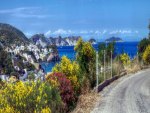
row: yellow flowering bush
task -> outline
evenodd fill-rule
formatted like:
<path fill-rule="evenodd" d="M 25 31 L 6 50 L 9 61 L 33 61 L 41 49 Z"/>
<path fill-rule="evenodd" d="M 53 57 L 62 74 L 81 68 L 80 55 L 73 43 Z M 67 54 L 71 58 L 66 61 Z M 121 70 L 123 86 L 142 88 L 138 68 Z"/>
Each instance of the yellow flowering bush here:
<path fill-rule="evenodd" d="M 73 62 L 69 60 L 66 56 L 63 56 L 61 61 L 60 64 L 56 64 L 52 71 L 55 72 L 60 72 L 66 75 L 66 77 L 70 80 L 72 85 L 75 90 L 77 90 L 79 87 L 78 76 L 79 70 L 79 66 L 74 60 Z"/>
<path fill-rule="evenodd" d="M 41 113 L 51 113 L 51 109 L 47 107 L 43 109 L 42 108 Z"/>
<path fill-rule="evenodd" d="M 25 83 L 21 81 L 19 81 L 15 83 L 9 83 L 0 89 L 0 112 L 10 113 L 8 112 L 15 113 L 23 113 L 28 112 L 26 113 L 40 112 L 49 111 L 45 113 L 49 113 L 54 112 L 59 112 L 59 109 L 57 109 L 62 107 L 62 103 L 60 95 L 58 91 L 59 90 L 54 87 L 52 87 L 49 83 L 45 82 L 39 82 L 41 81 L 35 82 L 27 82 Z"/>
<path fill-rule="evenodd" d="M 54 87 L 58 87 L 59 85 L 59 83 L 56 77 L 55 79 L 50 78 L 49 80 L 49 77 L 53 74 L 49 74 L 48 76 L 47 74 L 46 80 Z"/>
<path fill-rule="evenodd" d="M 131 63 L 130 58 L 126 53 L 124 53 L 120 55 L 120 59 L 123 65 L 125 66 L 130 64 Z"/>
<path fill-rule="evenodd" d="M 82 51 L 83 55 L 88 55 L 89 60 L 93 60 L 95 57 L 95 51 L 90 42 L 84 42 L 84 47 L 83 45 Z"/>
<path fill-rule="evenodd" d="M 14 110 L 12 107 L 8 106 L 4 107 L 6 108 L 1 108 L 0 111 L 0 113 L 19 113 L 19 112 Z"/>
<path fill-rule="evenodd" d="M 143 59 L 146 64 L 150 64 L 150 45 L 148 45 L 145 50 L 143 54 Z"/>

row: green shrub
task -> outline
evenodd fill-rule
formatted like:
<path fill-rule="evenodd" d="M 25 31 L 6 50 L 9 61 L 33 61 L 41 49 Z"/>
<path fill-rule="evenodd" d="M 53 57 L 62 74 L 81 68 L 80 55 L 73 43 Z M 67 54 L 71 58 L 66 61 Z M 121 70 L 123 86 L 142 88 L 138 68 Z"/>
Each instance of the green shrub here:
<path fill-rule="evenodd" d="M 0 51 L 0 61 L 1 69 L 3 74 L 9 74 L 14 71 L 14 69 L 11 58 L 11 55 L 6 52 L 7 51 L 1 50 Z"/>
<path fill-rule="evenodd" d="M 34 80 L 35 78 L 35 74 L 32 72 L 31 71 L 28 75 L 28 79 L 30 80 Z"/>
<path fill-rule="evenodd" d="M 143 57 L 142 57 L 144 61 L 146 64 L 150 64 L 150 45 L 148 45 L 145 50 L 143 54 Z"/>
<path fill-rule="evenodd" d="M 96 55 L 95 51 L 90 42 L 85 42 L 80 38 L 77 43 L 74 49 L 75 49 L 77 56 L 76 54 L 76 59 L 79 65 L 79 67 L 81 71 L 80 75 L 82 79 L 84 79 L 85 75 L 88 80 L 89 78 L 91 88 L 95 86 L 96 80 L 95 73 L 96 75 L 95 69 L 96 71 L 96 65 L 95 67 L 96 59 Z"/>
<path fill-rule="evenodd" d="M 150 39 L 146 38 L 143 38 L 145 39 L 142 39 L 138 45 L 139 58 L 141 59 L 146 48 L 150 43 Z"/>
<path fill-rule="evenodd" d="M 15 76 L 18 80 L 19 78 L 19 73 L 17 72 L 12 72 L 11 71 L 10 76 Z"/>
<path fill-rule="evenodd" d="M 16 62 L 16 65 L 22 70 L 26 68 L 28 72 L 29 71 L 35 70 L 35 66 L 29 62 L 25 63 L 23 63 L 23 60 L 25 60 L 25 58 L 19 55 L 16 55 L 17 59 L 18 58 Z"/>
<path fill-rule="evenodd" d="M 74 90 L 78 95 L 79 91 L 78 93 L 80 84 L 79 71 L 79 65 L 76 63 L 78 62 L 72 61 L 65 56 L 63 56 L 61 62 L 60 63 L 55 65 L 52 70 L 54 71 L 52 72 L 60 72 L 64 74 L 65 76 L 66 74 L 66 76 L 71 82 L 72 86 Z"/>
<path fill-rule="evenodd" d="M 60 73 L 55 73 L 49 74 L 46 78 L 47 82 L 48 81 L 55 86 L 55 85 L 58 86 L 59 90 L 62 100 L 63 101 L 65 105 L 65 109 L 63 110 L 68 111 L 70 111 L 73 106 L 74 106 L 75 100 L 75 96 L 72 85 L 71 86 L 71 81 L 68 79 L 67 78 L 64 74 L 59 72 Z"/>
<path fill-rule="evenodd" d="M 25 69 L 26 67 L 27 71 L 30 71 L 35 70 L 35 66 L 34 65 L 30 63 L 26 63 L 25 65 Z"/>
<path fill-rule="evenodd" d="M 140 61 L 143 57 L 143 54 L 147 46 L 150 45 L 150 22 L 148 26 L 149 32 L 148 37 L 143 39 L 142 39 L 138 45 L 138 49 Z"/>
<path fill-rule="evenodd" d="M 125 66 L 129 65 L 131 63 L 130 58 L 128 55 L 129 54 L 124 53 L 120 55 L 120 59 L 122 64 Z"/>

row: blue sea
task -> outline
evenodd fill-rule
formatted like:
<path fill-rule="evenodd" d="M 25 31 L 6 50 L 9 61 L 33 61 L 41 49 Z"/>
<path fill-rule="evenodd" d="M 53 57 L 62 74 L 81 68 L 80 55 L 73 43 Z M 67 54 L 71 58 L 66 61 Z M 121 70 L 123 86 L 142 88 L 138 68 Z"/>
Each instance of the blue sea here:
<path fill-rule="evenodd" d="M 137 47 L 139 42 L 117 42 L 115 45 L 115 52 L 116 54 L 120 54 L 124 52 L 128 54 L 130 57 L 130 58 L 134 58 L 135 55 L 136 57 L 137 51 Z M 69 59 L 74 60 L 75 58 L 76 52 L 74 50 L 74 46 L 59 46 L 58 49 L 60 57 L 64 56 L 65 54 Z M 41 63 L 42 66 L 46 72 L 51 72 L 52 69 L 56 63 L 60 63 L 58 62 L 52 62 L 50 63 Z M 94 50 L 98 50 L 98 44 L 96 44 L 92 46 L 96 49 Z"/>

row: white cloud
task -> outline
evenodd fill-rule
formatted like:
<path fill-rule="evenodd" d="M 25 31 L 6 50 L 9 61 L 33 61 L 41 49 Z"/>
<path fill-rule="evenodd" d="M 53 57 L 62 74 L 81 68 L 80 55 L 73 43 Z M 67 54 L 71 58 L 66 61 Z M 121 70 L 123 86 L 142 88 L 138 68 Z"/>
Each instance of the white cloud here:
<path fill-rule="evenodd" d="M 75 32 L 71 30 L 69 30 L 59 29 L 55 31 L 51 34 L 56 35 L 65 35 L 74 34 Z"/>
<path fill-rule="evenodd" d="M 131 34 L 133 32 L 130 30 L 123 30 L 119 33 L 126 34 Z"/>
<path fill-rule="evenodd" d="M 59 29 L 55 31 L 52 33 L 55 35 L 67 34 L 67 31 L 66 31 L 62 29 Z"/>
<path fill-rule="evenodd" d="M 88 31 L 93 34 L 95 32 L 92 30 Z"/>
<path fill-rule="evenodd" d="M 106 34 L 107 32 L 107 30 L 105 28 L 102 33 L 102 34 Z"/>
<path fill-rule="evenodd" d="M 8 9 L 0 10 L 0 14 L 6 14 L 12 16 L 23 18 L 40 18 L 38 19 L 42 18 L 51 17 L 54 15 L 50 15 L 40 14 L 41 10 L 41 8 L 39 7 L 18 7 L 20 8 Z"/>
<path fill-rule="evenodd" d="M 95 34 L 101 34 L 101 31 L 97 30 L 96 29 Z"/>
<path fill-rule="evenodd" d="M 109 34 L 130 34 L 138 32 L 137 30 L 136 32 L 132 30 L 112 30 L 114 31 L 110 31 Z"/>
<path fill-rule="evenodd" d="M 105 29 L 103 30 L 96 30 L 94 33 L 97 35 L 103 35 L 107 33 L 107 30 Z"/>
<path fill-rule="evenodd" d="M 40 19 L 44 18 L 49 17 L 48 15 L 44 15 L 34 14 L 12 14 L 12 16 L 14 16 L 22 18 L 40 18 L 38 19 L 42 18 Z"/>
<path fill-rule="evenodd" d="M 68 30 L 68 34 L 69 34 L 76 33 L 70 30 Z"/>
<path fill-rule="evenodd" d="M 138 34 L 140 32 L 136 30 L 135 29 L 135 33 Z"/>
<path fill-rule="evenodd" d="M 52 33 L 51 29 L 50 31 L 49 29 L 45 34 L 46 37 L 50 36 Z"/>
<path fill-rule="evenodd" d="M 2 14 L 15 13 L 19 13 L 23 12 L 30 11 L 29 13 L 33 13 L 31 12 L 34 11 L 41 9 L 38 7 L 18 7 L 20 8 L 7 9 L 0 10 L 1 15 Z"/>
<path fill-rule="evenodd" d="M 32 36 L 34 34 L 27 32 L 25 34 L 28 38 Z"/>
<path fill-rule="evenodd" d="M 116 30 L 114 31 L 110 31 L 109 35 L 110 34 L 115 34 L 119 32 Z"/>
<path fill-rule="evenodd" d="M 47 36 L 51 36 L 55 35 L 53 36 L 58 35 L 56 36 L 61 35 L 67 35 L 65 36 L 70 35 L 75 35 L 86 36 L 90 36 L 88 37 L 93 36 L 103 36 L 107 35 L 105 36 L 110 35 L 134 35 L 138 33 L 138 31 L 136 30 L 126 30 L 122 29 L 118 30 L 111 30 L 113 31 L 105 29 L 103 30 L 81 30 L 77 31 L 62 29 L 57 29 L 59 30 L 51 31 L 53 30 L 48 30 L 45 34 L 45 36 L 49 37 Z"/>
<path fill-rule="evenodd" d="M 87 30 L 83 30 L 78 33 L 82 34 L 88 34 L 89 32 Z"/>

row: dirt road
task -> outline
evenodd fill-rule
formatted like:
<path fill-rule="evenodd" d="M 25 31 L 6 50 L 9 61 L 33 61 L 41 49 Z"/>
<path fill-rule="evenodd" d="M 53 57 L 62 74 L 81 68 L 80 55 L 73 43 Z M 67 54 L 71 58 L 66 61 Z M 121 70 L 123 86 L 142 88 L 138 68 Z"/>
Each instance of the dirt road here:
<path fill-rule="evenodd" d="M 101 93 L 102 96 L 92 112 L 93 113 L 150 113 L 150 69 L 148 69 L 139 72 L 133 75 L 126 76 L 121 78 L 113 83 L 109 86 L 104 89 Z"/>

